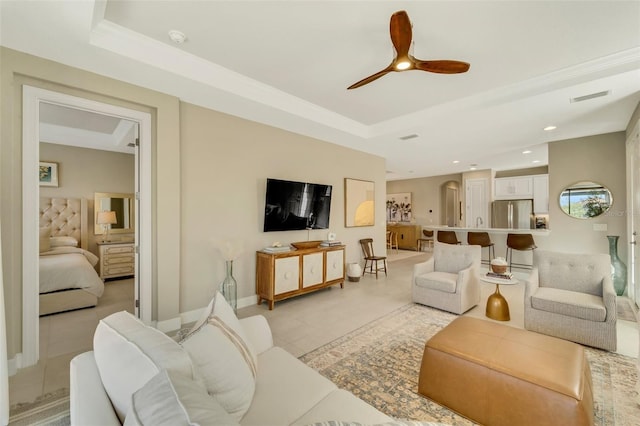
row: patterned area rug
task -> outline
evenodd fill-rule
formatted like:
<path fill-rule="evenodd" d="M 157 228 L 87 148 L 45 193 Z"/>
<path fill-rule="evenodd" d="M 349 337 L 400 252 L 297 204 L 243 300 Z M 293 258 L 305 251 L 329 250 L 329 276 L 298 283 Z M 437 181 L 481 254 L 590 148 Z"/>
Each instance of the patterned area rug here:
<path fill-rule="evenodd" d="M 69 411 L 69 393 L 68 389 L 60 389 L 56 391 L 45 395 L 39 398 L 33 403 L 16 404 L 10 408 L 9 426 L 43 425 L 52 426 L 65 426 L 70 424 Z"/>
<path fill-rule="evenodd" d="M 471 421 L 417 394 L 417 382 L 425 341 L 458 316 L 419 305 L 409 304 L 365 326 L 299 358 L 342 388 L 349 391 L 391 417 L 406 420 L 434 421 L 452 425 L 473 425 Z M 637 403 L 638 395 L 636 390 L 637 374 L 634 358 L 595 349 L 586 348 L 593 378 L 596 425 L 640 425 L 640 408 Z"/>

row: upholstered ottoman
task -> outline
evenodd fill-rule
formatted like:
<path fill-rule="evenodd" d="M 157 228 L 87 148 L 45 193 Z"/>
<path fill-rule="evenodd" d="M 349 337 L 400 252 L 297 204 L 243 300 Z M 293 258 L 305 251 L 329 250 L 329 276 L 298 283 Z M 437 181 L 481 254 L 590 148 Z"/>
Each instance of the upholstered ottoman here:
<path fill-rule="evenodd" d="M 420 394 L 482 425 L 524 425 L 529 424 L 592 425 L 594 421 L 592 387 L 590 370 L 583 347 L 568 341 L 484 320 L 466 317 L 459 317 L 426 342 L 420 373 L 418 389 Z"/>

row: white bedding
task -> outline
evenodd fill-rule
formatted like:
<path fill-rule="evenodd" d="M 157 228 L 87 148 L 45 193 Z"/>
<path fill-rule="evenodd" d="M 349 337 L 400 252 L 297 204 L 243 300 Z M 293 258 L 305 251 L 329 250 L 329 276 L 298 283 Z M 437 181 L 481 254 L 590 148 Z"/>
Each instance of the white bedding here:
<path fill-rule="evenodd" d="M 85 250 L 74 247 L 57 247 L 40 254 L 39 262 L 40 293 L 47 293 L 60 290 L 71 289 L 82 289 L 98 297 L 102 296 L 104 289 L 104 283 L 99 277 L 93 266 L 98 262 L 98 258 L 93 254 Z"/>

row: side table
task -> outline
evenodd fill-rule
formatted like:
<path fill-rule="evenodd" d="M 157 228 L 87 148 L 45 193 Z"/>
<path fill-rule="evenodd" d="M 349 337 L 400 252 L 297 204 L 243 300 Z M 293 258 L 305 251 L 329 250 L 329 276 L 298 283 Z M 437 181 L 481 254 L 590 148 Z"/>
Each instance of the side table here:
<path fill-rule="evenodd" d="M 488 297 L 485 314 L 489 318 L 499 321 L 510 321 L 510 316 L 508 302 L 500 292 L 499 287 L 501 285 L 514 285 L 518 283 L 518 280 L 512 279 L 508 280 L 485 275 L 481 275 L 480 280 L 487 283 L 496 284 L 496 289 L 494 293 Z"/>

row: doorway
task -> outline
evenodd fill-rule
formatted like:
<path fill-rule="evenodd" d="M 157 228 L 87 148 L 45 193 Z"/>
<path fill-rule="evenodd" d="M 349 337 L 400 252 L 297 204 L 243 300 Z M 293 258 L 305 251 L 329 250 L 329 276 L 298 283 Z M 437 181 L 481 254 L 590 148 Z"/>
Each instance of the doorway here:
<path fill-rule="evenodd" d="M 465 197 L 466 211 L 466 227 L 471 228 L 488 228 L 488 205 L 487 192 L 489 184 L 487 178 L 478 178 L 476 179 L 468 179 L 466 182 L 466 193 Z"/>
<path fill-rule="evenodd" d="M 441 188 L 442 192 L 441 200 L 442 210 L 441 208 L 442 219 L 442 223 L 449 227 L 457 227 L 461 218 L 459 193 L 460 185 L 458 181 L 448 181 L 443 183 Z"/>
<path fill-rule="evenodd" d="M 148 113 L 29 86 L 23 86 L 23 174 L 22 178 L 23 210 L 23 282 L 23 322 L 22 333 L 23 341 L 20 368 L 36 364 L 39 358 L 39 302 L 38 233 L 39 180 L 38 176 L 40 135 L 40 108 L 42 104 L 51 104 L 119 118 L 133 122 L 139 130 L 139 146 L 136 152 L 135 198 L 137 217 L 151 218 L 151 117 Z M 151 243 L 151 220 L 138 221 L 134 237 L 136 246 L 135 261 L 136 313 L 146 323 L 151 323 L 152 280 Z"/>
<path fill-rule="evenodd" d="M 640 306 L 640 247 L 638 247 L 640 240 L 640 121 L 637 122 L 626 144 L 627 170 L 627 205 L 629 214 L 627 216 L 627 227 L 629 234 L 630 248 L 628 254 L 628 277 L 627 281 L 628 285 L 627 292 L 630 299 L 635 302 L 636 306 Z"/>

